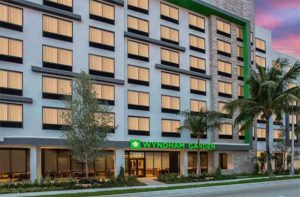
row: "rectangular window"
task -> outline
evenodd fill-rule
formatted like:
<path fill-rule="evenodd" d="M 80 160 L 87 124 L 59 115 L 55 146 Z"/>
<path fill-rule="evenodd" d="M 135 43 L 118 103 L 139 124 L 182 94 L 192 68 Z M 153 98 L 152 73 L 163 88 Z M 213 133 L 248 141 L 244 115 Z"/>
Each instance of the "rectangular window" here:
<path fill-rule="evenodd" d="M 72 94 L 72 80 L 70 79 L 66 79 L 53 77 L 43 76 L 43 98 L 56 99 L 64 99 L 64 96 L 71 96 Z"/>
<path fill-rule="evenodd" d="M 168 96 L 165 95 L 161 96 L 161 104 L 162 112 L 165 113 L 179 113 L 180 111 L 180 98 L 178 97 Z"/>
<path fill-rule="evenodd" d="M 218 54 L 223 55 L 229 57 L 231 57 L 231 44 L 220 40 L 217 41 L 217 46 Z"/>
<path fill-rule="evenodd" d="M 172 22 L 178 24 L 179 22 L 179 9 L 175 7 L 162 3 L 160 5 L 161 15 L 161 19 L 168 20 L 166 21 Z"/>
<path fill-rule="evenodd" d="M 244 140 L 245 138 L 245 130 L 241 130 L 241 126 L 239 126 L 238 129 L 239 129 L 238 132 L 239 138 L 240 140 Z"/>
<path fill-rule="evenodd" d="M 43 36 L 60 40 L 71 42 L 73 41 L 73 22 L 51 16 L 43 15 Z"/>
<path fill-rule="evenodd" d="M 189 13 L 189 28 L 199 31 L 204 33 L 205 31 L 205 19 L 202 17 L 195 15 L 191 13 Z"/>
<path fill-rule="evenodd" d="M 250 40 L 252 46 L 253 44 L 253 32 L 251 32 L 250 35 Z"/>
<path fill-rule="evenodd" d="M 107 30 L 99 29 L 94 27 L 90 27 L 89 30 L 89 46 L 102 49 L 113 51 L 115 50 L 115 43 L 114 32 L 108 31 Z"/>
<path fill-rule="evenodd" d="M 150 97 L 149 93 L 144 92 L 132 91 L 128 91 L 128 109 L 132 109 L 141 110 L 149 111 L 150 107 Z"/>
<path fill-rule="evenodd" d="M 266 44 L 264 40 L 257 38 L 255 38 L 255 42 L 256 50 L 260 52 L 265 53 L 266 51 Z"/>
<path fill-rule="evenodd" d="M 233 131 L 233 125 L 228 123 L 223 123 L 222 125 L 221 123 L 219 134 L 219 138 L 226 139 L 232 139 Z"/>
<path fill-rule="evenodd" d="M 243 32 L 242 27 L 236 27 L 236 30 L 237 40 L 242 42 L 243 40 Z"/>
<path fill-rule="evenodd" d="M 177 67 L 179 67 L 179 62 L 180 53 L 176 51 L 173 51 L 161 48 L 161 64 Z"/>
<path fill-rule="evenodd" d="M 261 67 L 266 68 L 266 58 L 259 56 L 256 55 L 255 59 L 256 61 L 256 65 Z"/>
<path fill-rule="evenodd" d="M 218 112 L 223 113 L 221 114 L 225 115 L 225 118 L 228 118 L 229 112 L 228 111 L 224 109 L 224 106 L 227 104 L 224 102 L 218 102 Z"/>
<path fill-rule="evenodd" d="M 68 124 L 64 118 L 67 113 L 71 113 L 70 111 L 66 109 L 56 108 L 47 107 L 43 107 L 43 129 L 52 130 L 60 130 L 64 127 L 62 126 L 68 125 Z"/>
<path fill-rule="evenodd" d="M 70 50 L 55 47 L 49 46 L 45 46 L 44 44 L 43 49 L 43 66 L 45 67 L 63 70 L 72 71 L 73 59 L 73 52 Z"/>
<path fill-rule="evenodd" d="M 190 79 L 190 92 L 195 94 L 206 95 L 206 81 L 201 79 L 191 78 Z"/>
<path fill-rule="evenodd" d="M 115 131 L 115 113 L 98 113 L 96 114 L 97 122 L 98 126 L 106 126 L 110 128 L 108 132 L 109 133 L 114 133 Z"/>
<path fill-rule="evenodd" d="M 10 5 L 0 4 L 0 27 L 2 27 L 18 31 L 23 31 L 23 9 L 11 6 Z"/>
<path fill-rule="evenodd" d="M 101 103 L 110 105 L 114 105 L 115 101 L 115 87 L 113 85 L 97 84 L 93 84 L 93 88 L 96 94 L 96 96 L 100 102 Z"/>
<path fill-rule="evenodd" d="M 115 66 L 115 61 L 113 58 L 107 57 L 91 54 L 89 54 L 89 73 L 93 75 L 97 75 L 114 78 Z"/>
<path fill-rule="evenodd" d="M 17 95 L 22 96 L 23 92 L 23 74 L 20 72 L 11 71 L 5 70 L 0 70 L 0 94 L 6 94 Z"/>
<path fill-rule="evenodd" d="M 241 61 L 243 61 L 243 47 L 239 46 L 237 46 L 237 59 Z"/>
<path fill-rule="evenodd" d="M 231 28 L 230 23 L 225 22 L 217 19 L 217 33 L 228 37 L 231 37 Z"/>
<path fill-rule="evenodd" d="M 196 51 L 203 53 L 205 53 L 205 39 L 194 35 L 189 35 L 189 41 L 190 49 Z"/>
<path fill-rule="evenodd" d="M 18 128 L 22 128 L 23 126 L 23 105 L 16 104 L 0 103 L 0 127 L 7 127 Z"/>
<path fill-rule="evenodd" d="M 90 19 L 92 19 L 100 21 L 111 24 L 114 24 L 115 20 L 115 7 L 112 5 L 101 2 L 97 0 L 90 0 Z"/>
<path fill-rule="evenodd" d="M 128 83 L 131 83 L 140 85 L 149 86 L 149 69 L 147 68 L 140 67 L 136 66 L 128 65 Z"/>
<path fill-rule="evenodd" d="M 167 119 L 163 119 L 161 120 L 161 124 L 162 136 L 165 137 L 180 137 L 180 131 L 179 133 L 178 129 L 180 126 L 180 121 L 178 120 L 171 120 Z"/>
<path fill-rule="evenodd" d="M 260 141 L 265 141 L 266 139 L 266 129 L 264 128 L 257 128 L 257 140 Z"/>
<path fill-rule="evenodd" d="M 201 110 L 204 111 L 206 110 L 206 101 L 198 100 L 191 99 L 190 102 L 190 111 L 193 112 L 200 112 Z"/>
<path fill-rule="evenodd" d="M 238 76 L 238 80 L 244 80 L 244 68 L 245 67 L 238 65 L 237 69 L 238 67 L 238 74 L 237 72 Z"/>
<path fill-rule="evenodd" d="M 0 37 L 0 61 L 5 61 L 17 63 L 23 64 L 23 41 L 10 38 L 2 37 Z"/>
<path fill-rule="evenodd" d="M 226 153 L 220 153 L 219 156 L 219 165 L 221 169 L 228 169 L 228 154 Z"/>
<path fill-rule="evenodd" d="M 244 98 L 244 86 L 239 85 L 238 88 L 238 97 L 240 98 Z"/>
<path fill-rule="evenodd" d="M 130 40 L 127 41 L 128 49 L 128 58 L 136 59 L 138 60 L 145 61 L 149 61 L 149 45 L 147 44 L 142 43 Z"/>
<path fill-rule="evenodd" d="M 295 115 L 289 115 L 289 124 L 297 124 L 297 116 Z"/>
<path fill-rule="evenodd" d="M 44 5 L 50 6 L 53 7 L 60 9 L 61 9 L 72 12 L 73 10 L 73 0 L 44 0 Z"/>
<path fill-rule="evenodd" d="M 162 70 L 161 75 L 161 88 L 166 89 L 174 90 L 178 90 L 179 92 L 180 88 L 180 76 L 179 74 L 175 74 L 167 72 L 163 72 Z"/>
<path fill-rule="evenodd" d="M 160 28 L 160 32 L 161 40 L 164 41 L 168 42 L 179 45 L 179 31 L 175 29 L 164 26 L 161 26 Z"/>
<path fill-rule="evenodd" d="M 205 74 L 206 73 L 205 69 L 206 71 L 206 63 L 205 59 L 200 58 L 195 56 L 190 56 L 189 58 L 190 66 L 190 70 L 193 71 L 203 73 Z"/>
<path fill-rule="evenodd" d="M 147 117 L 140 117 L 128 116 L 128 134 L 131 135 L 142 135 L 149 136 L 150 134 L 150 119 Z"/>
<path fill-rule="evenodd" d="M 128 31 L 134 33 L 143 35 L 148 36 L 149 36 L 149 22 L 146 20 L 131 16 L 128 16 L 127 19 L 128 27 Z"/>
<path fill-rule="evenodd" d="M 282 134 L 281 130 L 275 130 L 274 128 L 273 133 L 273 141 L 276 142 L 280 141 L 284 136 Z"/>
<path fill-rule="evenodd" d="M 228 77 L 232 77 L 232 64 L 224 61 L 218 60 L 218 74 L 224 76 Z"/>
<path fill-rule="evenodd" d="M 255 63 L 254 62 L 254 53 L 255 52 L 251 51 L 251 64 Z"/>
<path fill-rule="evenodd" d="M 232 98 L 232 85 L 231 83 L 219 81 L 218 84 L 218 95 L 224 97 Z"/>
<path fill-rule="evenodd" d="M 143 13 L 148 14 L 149 6 L 149 0 L 128 0 L 128 9 L 129 9 L 139 12 Z"/>

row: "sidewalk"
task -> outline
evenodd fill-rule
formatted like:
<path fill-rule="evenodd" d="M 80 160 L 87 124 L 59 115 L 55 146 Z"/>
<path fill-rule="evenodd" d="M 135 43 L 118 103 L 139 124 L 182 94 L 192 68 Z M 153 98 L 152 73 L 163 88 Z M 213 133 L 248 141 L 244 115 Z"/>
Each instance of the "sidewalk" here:
<path fill-rule="evenodd" d="M 125 187 L 104 188 L 87 189 L 69 190 L 50 191 L 42 192 L 18 193 L 6 194 L 0 195 L 2 197 L 8 197 L 29 196 L 38 196 L 49 195 L 66 194 L 85 193 L 90 192 L 111 191 L 121 190 L 134 189 L 157 188 L 175 187 L 177 186 L 198 185 L 218 183 L 234 182 L 238 182 L 244 180 L 258 180 L 268 178 L 265 176 L 263 177 L 249 178 L 233 179 L 217 181 L 194 182 L 190 183 L 167 184 L 162 183 L 161 185 L 156 185 L 158 184 L 152 185 L 141 186 Z M 283 177 L 287 177 L 290 175 L 286 175 L 282 176 L 275 176 L 278 178 Z"/>

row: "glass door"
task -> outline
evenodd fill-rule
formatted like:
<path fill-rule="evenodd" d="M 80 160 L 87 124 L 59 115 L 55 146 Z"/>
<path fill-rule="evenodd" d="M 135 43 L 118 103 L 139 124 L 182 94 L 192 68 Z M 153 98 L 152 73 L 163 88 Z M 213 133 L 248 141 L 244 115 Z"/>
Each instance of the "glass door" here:
<path fill-rule="evenodd" d="M 145 177 L 145 159 L 137 159 L 138 166 L 137 167 L 137 175 L 140 177 Z"/>
<path fill-rule="evenodd" d="M 144 177 L 145 175 L 145 159 L 130 159 L 129 162 L 129 174 L 132 176 Z"/>

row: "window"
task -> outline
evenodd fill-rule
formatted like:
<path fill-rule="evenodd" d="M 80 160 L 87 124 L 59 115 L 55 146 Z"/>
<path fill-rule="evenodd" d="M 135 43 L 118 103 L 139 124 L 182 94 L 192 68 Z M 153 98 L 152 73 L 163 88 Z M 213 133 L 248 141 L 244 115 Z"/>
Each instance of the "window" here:
<path fill-rule="evenodd" d="M 250 36 L 251 45 L 253 45 L 253 31 L 252 33 L 251 31 Z"/>
<path fill-rule="evenodd" d="M 56 99 L 64 99 L 64 96 L 71 96 L 72 94 L 72 80 L 68 79 L 67 79 L 52 77 L 43 76 L 43 98 Z"/>
<path fill-rule="evenodd" d="M 128 65 L 128 83 L 130 83 L 142 85 L 149 86 L 149 69 L 147 68 L 140 67 L 136 66 Z"/>
<path fill-rule="evenodd" d="M 20 8 L 15 7 L 3 4 L 0 4 L 0 27 L 2 27 L 10 29 L 19 31 L 23 31 L 23 10 Z"/>
<path fill-rule="evenodd" d="M 266 123 L 266 121 L 264 117 L 262 112 L 261 111 L 258 115 L 257 120 L 258 123 Z"/>
<path fill-rule="evenodd" d="M 257 128 L 257 140 L 260 141 L 265 141 L 266 139 L 266 129 L 264 128 Z"/>
<path fill-rule="evenodd" d="M 115 61 L 113 58 L 101 56 L 90 54 L 89 57 L 89 73 L 93 75 L 97 75 L 109 77 L 114 78 L 115 66 Z"/>
<path fill-rule="evenodd" d="M 218 112 L 222 113 L 224 116 L 224 118 L 228 118 L 229 114 L 230 113 L 226 110 L 224 108 L 226 104 L 225 102 L 218 102 Z"/>
<path fill-rule="evenodd" d="M 161 40 L 164 41 L 168 42 L 179 45 L 179 31 L 175 29 L 164 26 L 161 26 L 160 28 L 160 32 Z"/>
<path fill-rule="evenodd" d="M 266 67 L 266 58 L 260 56 L 256 56 L 255 61 L 256 59 L 256 65 L 264 68 Z"/>
<path fill-rule="evenodd" d="M 150 0 L 128 0 L 128 9 L 129 9 L 139 12 L 143 13 L 148 14 L 149 7 L 149 3 L 148 1 Z"/>
<path fill-rule="evenodd" d="M 131 135 L 144 135 L 149 136 L 150 134 L 150 119 L 147 117 L 139 117 L 129 116 L 128 119 L 128 134 Z"/>
<path fill-rule="evenodd" d="M 243 61 L 243 47 L 239 46 L 237 46 L 237 59 L 241 61 Z"/>
<path fill-rule="evenodd" d="M 195 94 L 206 95 L 206 81 L 201 79 L 191 78 L 190 79 L 190 92 Z"/>
<path fill-rule="evenodd" d="M 149 36 L 149 22 L 146 20 L 145 20 L 131 16 L 129 16 L 127 17 L 128 25 L 128 31 L 134 33 L 143 35 L 148 36 Z"/>
<path fill-rule="evenodd" d="M 202 17 L 189 13 L 189 28 L 199 31 L 204 33 L 205 31 L 205 19 Z"/>
<path fill-rule="evenodd" d="M 180 88 L 180 76 L 179 74 L 175 74 L 167 72 L 163 72 L 162 70 L 161 75 L 161 88 L 166 89 L 174 90 L 178 90 L 179 92 Z"/>
<path fill-rule="evenodd" d="M 228 123 L 224 123 L 220 125 L 219 138 L 228 139 L 232 139 L 233 129 L 233 125 Z"/>
<path fill-rule="evenodd" d="M 255 42 L 256 46 L 255 44 L 256 48 L 256 50 L 260 52 L 265 53 L 266 51 L 266 44 L 264 40 L 257 38 L 255 40 L 256 44 Z"/>
<path fill-rule="evenodd" d="M 284 136 L 282 134 L 281 130 L 275 130 L 274 128 L 273 133 L 273 141 L 276 142 L 280 141 Z"/>
<path fill-rule="evenodd" d="M 217 41 L 217 46 L 218 54 L 223 55 L 229 57 L 231 57 L 231 44 L 220 40 Z"/>
<path fill-rule="evenodd" d="M 205 53 L 205 39 L 194 35 L 189 35 L 189 41 L 190 49 L 196 51 L 203 53 Z"/>
<path fill-rule="evenodd" d="M 114 24 L 115 18 L 115 7 L 112 5 L 107 4 L 96 0 L 90 0 L 90 19 L 92 19 L 100 21 L 111 24 Z"/>
<path fill-rule="evenodd" d="M 143 110 L 149 111 L 150 105 L 150 97 L 149 93 L 143 92 L 132 91 L 128 91 L 128 109 L 132 109 Z"/>
<path fill-rule="evenodd" d="M 147 44 L 142 43 L 129 40 L 127 41 L 128 47 L 128 58 L 136 59 L 138 60 L 145 61 L 149 61 L 149 45 Z"/>
<path fill-rule="evenodd" d="M 62 126 L 68 125 L 67 121 L 66 121 L 65 117 L 68 113 L 72 113 L 69 110 L 65 109 L 59 108 L 43 107 L 43 129 L 52 130 L 60 130 L 64 127 Z"/>
<path fill-rule="evenodd" d="M 163 119 L 161 120 L 161 124 L 162 136 L 165 137 L 180 137 L 180 131 L 179 133 L 178 129 L 180 126 L 180 121 L 178 120 L 171 120 Z"/>
<path fill-rule="evenodd" d="M 172 22 L 178 24 L 179 22 L 179 9 L 169 5 L 162 3 L 160 5 L 161 15 L 161 19 L 168 20 L 166 21 Z"/>
<path fill-rule="evenodd" d="M 193 112 L 201 112 L 199 111 L 204 110 L 205 112 L 206 108 L 206 101 L 198 100 L 191 99 L 190 102 L 190 111 Z"/>
<path fill-rule="evenodd" d="M 23 41 L 9 38 L 4 37 L 0 37 L 0 61 L 5 61 L 17 63 L 23 64 Z"/>
<path fill-rule="evenodd" d="M 205 74 L 206 72 L 205 73 L 206 67 L 206 63 L 205 59 L 199 58 L 200 57 L 190 56 L 189 58 L 190 66 L 190 70 L 193 71 L 203 73 Z"/>
<path fill-rule="evenodd" d="M 43 36 L 46 37 L 57 39 L 65 41 L 72 42 L 73 40 L 73 23 L 70 21 L 65 20 L 58 18 L 45 15 L 43 15 Z"/>
<path fill-rule="evenodd" d="M 46 67 L 58 69 L 63 70 L 72 71 L 73 57 L 73 52 L 70 50 L 59 48 L 54 47 L 50 46 L 45 46 L 44 44 L 43 49 L 43 66 Z"/>
<path fill-rule="evenodd" d="M 237 40 L 242 42 L 243 40 L 243 32 L 242 27 L 236 27 Z"/>
<path fill-rule="evenodd" d="M 228 169 L 228 154 L 226 153 L 220 153 L 219 156 L 219 165 L 221 169 Z"/>
<path fill-rule="evenodd" d="M 292 82 L 291 82 L 289 83 L 288 84 L 288 89 L 291 89 L 297 87 L 297 84 Z"/>
<path fill-rule="evenodd" d="M 229 23 L 222 21 L 217 19 L 217 33 L 228 37 L 231 37 L 231 27 Z"/>
<path fill-rule="evenodd" d="M 254 53 L 255 52 L 251 51 L 251 64 L 255 63 L 254 62 Z"/>
<path fill-rule="evenodd" d="M 0 93 L 2 94 L 6 94 L 17 95 L 22 96 L 23 90 L 23 74 L 20 72 L 11 71 L 5 70 L 0 70 Z"/>
<path fill-rule="evenodd" d="M 219 81 L 218 84 L 218 94 L 219 96 L 231 98 L 232 96 L 232 85 L 231 83 Z"/>
<path fill-rule="evenodd" d="M 167 113 L 179 113 L 180 111 L 180 99 L 179 97 L 175 97 L 163 95 L 161 98 L 161 102 L 162 112 Z"/>
<path fill-rule="evenodd" d="M 240 98 L 244 98 L 244 86 L 239 85 L 238 88 L 238 97 Z"/>
<path fill-rule="evenodd" d="M 113 51 L 115 50 L 115 43 L 114 32 L 109 31 L 92 27 L 90 27 L 89 30 L 89 45 L 92 47 Z"/>
<path fill-rule="evenodd" d="M 232 64 L 224 61 L 218 60 L 218 74 L 221 75 L 228 77 L 231 77 L 232 75 Z"/>
<path fill-rule="evenodd" d="M 241 140 L 245 139 L 245 130 L 241 130 L 241 127 L 240 124 L 238 130 L 239 128 L 238 132 L 239 138 Z"/>
<path fill-rule="evenodd" d="M 295 115 L 289 115 L 289 124 L 297 124 L 297 116 Z"/>
<path fill-rule="evenodd" d="M 179 52 L 169 50 L 161 48 L 161 64 L 177 67 L 179 67 L 179 54 L 180 56 Z"/>
<path fill-rule="evenodd" d="M 114 105 L 115 95 L 115 87 L 113 85 L 97 84 L 93 84 L 93 87 L 96 94 L 96 97 L 99 99 L 100 103 L 107 103 L 109 105 Z"/>
<path fill-rule="evenodd" d="M 244 80 L 244 68 L 245 67 L 238 65 L 237 69 L 238 67 L 238 74 L 237 72 L 238 76 L 238 80 Z"/>
<path fill-rule="evenodd" d="M 98 113 L 96 114 L 97 122 L 98 126 L 102 126 L 109 127 L 109 131 L 107 132 L 112 133 L 116 132 L 115 131 L 115 114 L 113 113 Z"/>
<path fill-rule="evenodd" d="M 23 106 L 21 105 L 16 104 L 0 103 L 0 127 L 7 127 L 18 128 L 22 128 L 23 126 Z"/>
<path fill-rule="evenodd" d="M 44 5 L 45 5 L 61 9 L 72 12 L 73 10 L 73 0 L 44 0 Z"/>

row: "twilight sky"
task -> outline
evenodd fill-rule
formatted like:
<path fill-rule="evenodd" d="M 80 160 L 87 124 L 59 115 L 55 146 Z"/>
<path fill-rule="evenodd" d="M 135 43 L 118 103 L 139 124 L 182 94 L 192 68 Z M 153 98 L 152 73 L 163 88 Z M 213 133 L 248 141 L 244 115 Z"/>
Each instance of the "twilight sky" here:
<path fill-rule="evenodd" d="M 256 0 L 256 24 L 272 31 L 273 49 L 290 55 L 295 56 L 300 58 L 300 0 Z"/>

